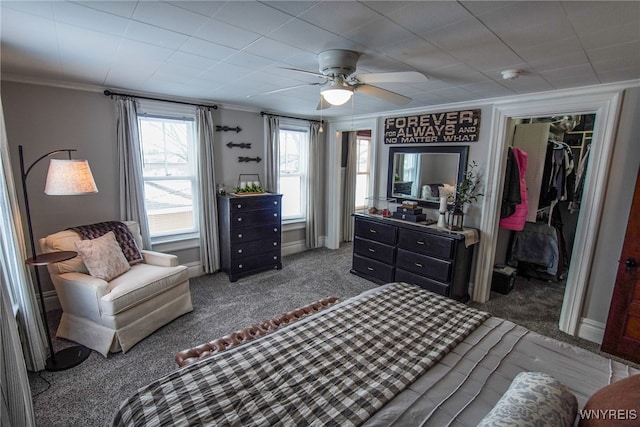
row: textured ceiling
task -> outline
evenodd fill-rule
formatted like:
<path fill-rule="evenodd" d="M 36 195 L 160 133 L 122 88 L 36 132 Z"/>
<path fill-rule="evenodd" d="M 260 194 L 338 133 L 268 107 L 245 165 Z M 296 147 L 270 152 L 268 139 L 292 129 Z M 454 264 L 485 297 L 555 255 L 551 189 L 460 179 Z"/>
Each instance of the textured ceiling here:
<path fill-rule="evenodd" d="M 640 2 L 636 1 L 538 1 L 342 1 L 208 2 L 188 1 L 1 1 L 1 78 L 22 81 L 66 83 L 241 106 L 292 115 L 318 117 L 319 86 L 309 86 L 261 96 L 265 92 L 319 81 L 316 76 L 283 69 L 289 67 L 318 72 L 317 54 L 328 49 L 350 49 L 361 53 L 356 72 L 420 71 L 430 79 L 421 83 L 376 84 L 414 99 L 407 108 L 640 79 Z M 323 111 L 324 117 L 392 111 L 401 107 L 358 93 L 352 102 Z M 500 72 L 506 69 L 517 69 L 523 72 L 519 79 L 504 81 Z"/>

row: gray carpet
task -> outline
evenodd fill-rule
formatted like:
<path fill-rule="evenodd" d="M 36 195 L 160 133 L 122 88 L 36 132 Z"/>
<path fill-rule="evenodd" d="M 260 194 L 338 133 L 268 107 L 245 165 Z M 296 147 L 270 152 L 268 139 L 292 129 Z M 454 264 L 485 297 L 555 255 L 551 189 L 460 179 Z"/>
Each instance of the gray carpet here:
<path fill-rule="evenodd" d="M 191 288 L 194 311 L 181 317 L 142 341 L 125 354 L 110 354 L 107 359 L 94 351 L 83 364 L 65 371 L 33 373 L 29 375 L 38 426 L 107 426 L 121 402 L 141 387 L 177 369 L 174 359 L 176 352 L 219 337 L 261 320 L 266 319 L 331 295 L 346 299 L 378 285 L 350 273 L 352 244 L 346 244 L 339 250 L 320 249 L 284 257 L 282 270 L 273 270 L 230 283 L 226 275 L 222 273 L 191 279 Z M 557 321 L 562 300 L 562 285 L 520 282 L 507 297 L 496 293 L 489 303 L 478 307 L 547 335 L 594 350 L 597 345 L 560 333 L 557 329 Z M 51 312 L 51 328 L 57 325 L 60 313 Z M 66 340 L 55 340 L 54 347 L 60 348 L 70 344 Z"/>

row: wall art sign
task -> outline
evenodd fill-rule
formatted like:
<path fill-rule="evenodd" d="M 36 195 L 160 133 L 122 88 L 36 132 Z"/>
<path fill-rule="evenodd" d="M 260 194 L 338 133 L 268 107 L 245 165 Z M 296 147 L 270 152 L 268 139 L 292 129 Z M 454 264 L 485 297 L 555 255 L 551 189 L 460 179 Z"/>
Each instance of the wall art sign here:
<path fill-rule="evenodd" d="M 384 144 L 419 143 L 474 142 L 478 140 L 480 125 L 480 108 L 471 110 L 466 110 L 408 116 L 404 117 L 385 118 Z"/>

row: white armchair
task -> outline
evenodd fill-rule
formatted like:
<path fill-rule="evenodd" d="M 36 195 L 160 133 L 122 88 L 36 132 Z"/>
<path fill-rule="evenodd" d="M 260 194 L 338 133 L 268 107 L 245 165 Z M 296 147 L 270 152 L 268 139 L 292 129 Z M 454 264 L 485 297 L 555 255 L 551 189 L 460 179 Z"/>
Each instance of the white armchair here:
<path fill-rule="evenodd" d="M 177 256 L 157 252 L 142 250 L 143 261 L 133 265 L 129 270 L 107 282 L 99 278 L 91 276 L 80 255 L 70 260 L 49 265 L 48 269 L 63 311 L 56 335 L 76 342 L 107 356 L 108 352 L 128 351 L 132 346 L 161 327 L 180 316 L 193 310 L 189 286 L 187 267 L 179 265 Z M 78 251 L 74 243 L 82 239 L 76 231 L 64 230 L 39 240 L 43 252 L 62 251 Z M 137 222 L 124 222 L 131 232 L 138 246 L 143 247 Z"/>

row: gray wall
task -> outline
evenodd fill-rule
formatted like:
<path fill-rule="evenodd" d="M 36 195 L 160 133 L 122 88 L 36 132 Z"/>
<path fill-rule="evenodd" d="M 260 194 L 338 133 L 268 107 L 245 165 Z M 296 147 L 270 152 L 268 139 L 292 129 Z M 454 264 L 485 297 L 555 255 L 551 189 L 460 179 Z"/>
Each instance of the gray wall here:
<path fill-rule="evenodd" d="M 48 196 L 43 193 L 48 161 L 42 160 L 28 176 L 28 186 L 35 240 L 54 232 L 73 226 L 115 219 L 119 218 L 118 176 L 114 102 L 100 92 L 96 92 L 22 83 L 2 81 L 0 87 L 15 179 L 20 182 L 18 146 L 23 145 L 27 166 L 43 154 L 61 148 L 74 148 L 78 150 L 73 157 L 88 159 L 100 193 L 84 196 Z M 216 125 L 235 127 L 240 125 L 242 132 L 216 132 L 214 139 L 216 182 L 224 183 L 228 191 L 236 185 L 240 173 L 259 174 L 262 182 L 265 178 L 265 152 L 262 116 L 258 113 L 221 108 L 214 113 Z M 154 249 L 176 254 L 183 264 L 197 264 L 199 260 L 199 250 L 195 241 L 179 245 L 163 244 L 155 245 Z M 304 250 L 305 229 L 288 229 L 285 225 L 283 236 L 283 249 L 289 253 Z M 231 142 L 251 142 L 252 149 L 229 148 L 224 144 Z M 241 156 L 262 157 L 262 162 L 239 163 L 237 158 Z M 53 289 L 47 275 L 43 274 L 43 287 L 45 292 Z M 324 214 L 321 220 L 321 235 L 325 233 Z M 18 183 L 19 200 L 23 209 L 21 188 Z"/>

